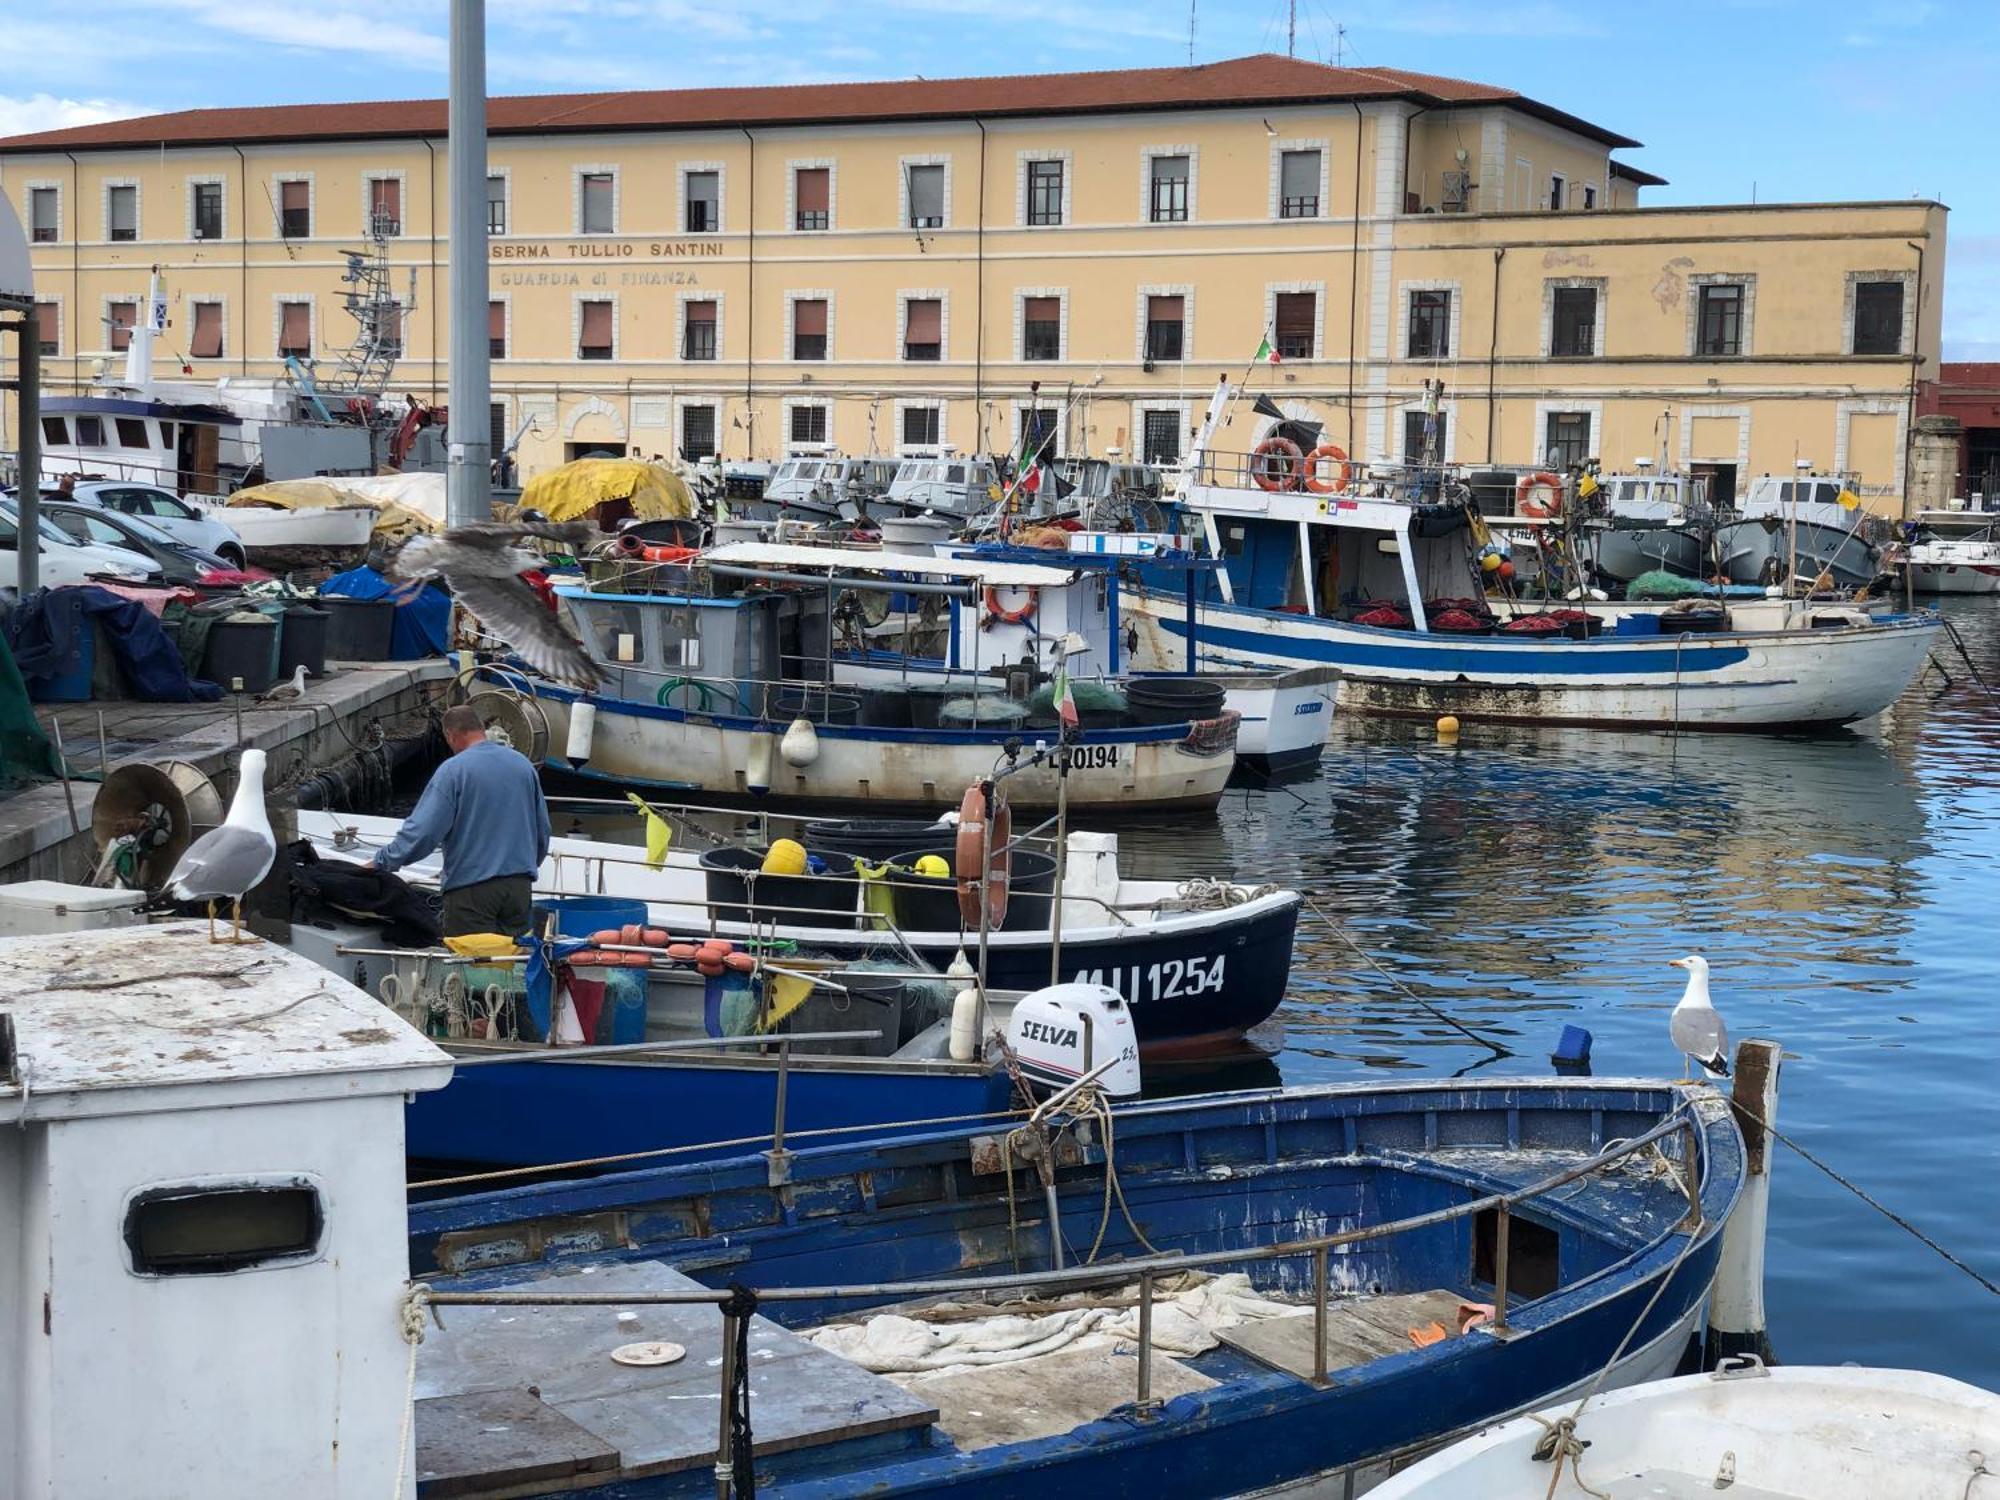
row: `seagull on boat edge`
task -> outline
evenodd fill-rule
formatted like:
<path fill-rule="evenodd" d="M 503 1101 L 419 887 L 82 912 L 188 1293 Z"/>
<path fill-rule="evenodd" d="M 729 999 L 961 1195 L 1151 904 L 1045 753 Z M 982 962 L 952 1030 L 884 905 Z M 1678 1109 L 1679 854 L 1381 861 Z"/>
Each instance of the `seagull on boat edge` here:
<path fill-rule="evenodd" d="M 599 672 L 579 641 L 519 574 L 543 567 L 543 559 L 514 543 L 531 537 L 557 541 L 578 552 L 599 534 L 591 523 L 518 520 L 456 526 L 437 535 L 414 535 L 388 564 L 391 575 L 415 583 L 441 577 L 459 604 L 534 669 L 548 677 L 586 690 L 597 686 Z"/>
<path fill-rule="evenodd" d="M 264 751 L 253 748 L 242 751 L 238 780 L 225 821 L 195 840 L 180 858 L 168 880 L 166 889 L 179 901 L 205 901 L 208 909 L 211 942 L 225 941 L 215 936 L 216 903 L 227 898 L 232 904 L 232 942 L 242 942 L 242 898 L 269 874 L 278 847 L 265 810 L 264 773 L 266 758 Z"/>
<path fill-rule="evenodd" d="M 1688 1064 L 1683 1078 L 1692 1078 L 1692 1064 L 1698 1063 L 1710 1077 L 1728 1077 L 1728 1035 L 1725 1023 L 1713 1006 L 1709 990 L 1709 967 L 1706 959 L 1697 954 L 1669 961 L 1688 972 L 1687 985 L 1670 1018 L 1670 1036 Z"/>

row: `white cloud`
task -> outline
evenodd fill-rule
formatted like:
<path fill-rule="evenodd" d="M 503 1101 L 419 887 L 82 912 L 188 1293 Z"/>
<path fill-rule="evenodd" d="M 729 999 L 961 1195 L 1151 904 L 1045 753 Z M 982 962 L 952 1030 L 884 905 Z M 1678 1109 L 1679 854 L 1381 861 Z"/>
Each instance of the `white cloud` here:
<path fill-rule="evenodd" d="M 405 24 L 394 17 L 408 13 L 405 8 L 364 5 L 329 11 L 293 7 L 277 8 L 233 4 L 223 0 L 177 0 L 174 6 L 191 21 L 223 33 L 307 52 L 359 54 L 413 68 L 442 68 L 448 62 L 446 37 Z"/>
<path fill-rule="evenodd" d="M 147 107 L 108 99 L 73 99 L 39 93 L 23 97 L 0 94 L 0 137 L 32 133 L 137 116 L 151 112 Z"/>

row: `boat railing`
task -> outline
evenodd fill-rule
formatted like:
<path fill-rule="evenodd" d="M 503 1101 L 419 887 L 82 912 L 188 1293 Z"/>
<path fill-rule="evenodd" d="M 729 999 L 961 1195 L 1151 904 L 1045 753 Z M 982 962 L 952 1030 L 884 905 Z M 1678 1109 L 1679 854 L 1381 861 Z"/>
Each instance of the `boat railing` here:
<path fill-rule="evenodd" d="M 1692 1109 L 1678 1109 L 1648 1130 L 1616 1142 L 1582 1162 L 1528 1184 L 1390 1222 L 1280 1242 L 1192 1253 L 1160 1252 L 1133 1259 L 1071 1267 L 1057 1263 L 1040 1271 L 928 1280 L 750 1289 L 751 1304 L 871 1302 L 929 1297 L 971 1299 L 997 1294 L 1082 1290 L 1137 1276 L 1139 1284 L 1135 1411 L 1142 1420 L 1154 1416 L 1161 1404 L 1153 1395 L 1153 1308 L 1157 1278 L 1213 1267 L 1309 1258 L 1313 1267 L 1313 1386 L 1324 1389 L 1329 1377 L 1330 1258 L 1334 1252 L 1490 1212 L 1495 1215 L 1493 1316 L 1481 1326 L 1490 1337 L 1506 1340 L 1518 1332 L 1509 1321 L 1510 1221 L 1517 1208 L 1657 1147 L 1687 1204 L 1687 1213 L 1667 1232 L 1695 1236 L 1704 1226 L 1701 1204 L 1702 1132 Z M 720 1388 L 722 1397 L 716 1472 L 726 1474 L 730 1464 L 736 1349 L 745 1300 L 741 1283 L 726 1289 L 663 1291 L 448 1290 L 416 1283 L 407 1295 L 416 1306 L 592 1306 L 715 1305 L 722 1316 Z M 1662 1148 L 1669 1137 L 1686 1135 L 1685 1154 L 1678 1162 Z M 1060 1226 L 1052 1212 L 1048 1225 L 1052 1243 L 1059 1243 Z"/>
<path fill-rule="evenodd" d="M 1229 450 L 1206 448 L 1188 473 L 1195 484 L 1224 488 L 1261 489 L 1271 492 L 1324 494 L 1350 498 L 1406 500 L 1415 495 L 1438 490 L 1443 483 L 1458 481 L 1458 471 L 1454 467 L 1333 456 L 1319 449 L 1303 450 L 1296 456 L 1284 451 Z"/>

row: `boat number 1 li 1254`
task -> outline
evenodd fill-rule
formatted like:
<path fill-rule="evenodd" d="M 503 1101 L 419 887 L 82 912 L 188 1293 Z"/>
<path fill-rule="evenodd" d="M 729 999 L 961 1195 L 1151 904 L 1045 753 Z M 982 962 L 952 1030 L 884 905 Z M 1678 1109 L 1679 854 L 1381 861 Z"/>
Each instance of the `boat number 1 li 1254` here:
<path fill-rule="evenodd" d="M 1227 956 L 1218 954 L 1171 960 L 1151 964 L 1081 971 L 1074 978 L 1075 982 L 1104 985 L 1117 990 L 1131 1003 L 1168 1000 L 1222 991 Z"/>

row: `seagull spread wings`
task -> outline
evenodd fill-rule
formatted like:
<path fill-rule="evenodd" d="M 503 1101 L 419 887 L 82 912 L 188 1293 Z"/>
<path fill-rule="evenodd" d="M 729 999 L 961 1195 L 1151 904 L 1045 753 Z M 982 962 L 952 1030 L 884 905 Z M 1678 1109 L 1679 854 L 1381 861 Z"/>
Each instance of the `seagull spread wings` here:
<path fill-rule="evenodd" d="M 514 544 L 524 538 L 554 540 L 578 551 L 598 534 L 587 522 L 558 523 L 524 521 L 473 524 L 452 528 L 439 535 L 413 537 L 391 563 L 391 572 L 405 579 L 442 577 L 460 604 L 540 674 L 585 689 L 596 686 L 600 674 L 578 641 L 519 574 L 541 566 L 541 559 Z"/>

